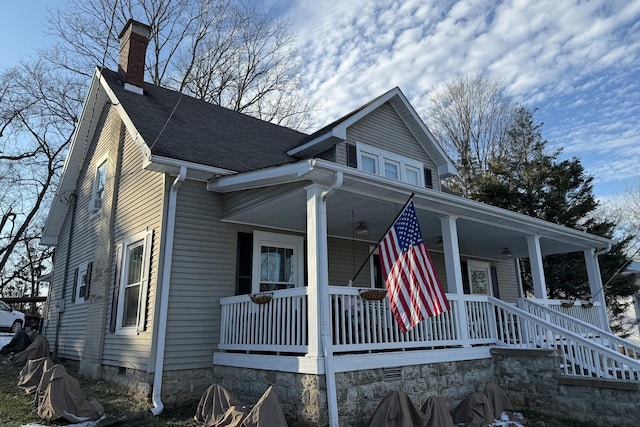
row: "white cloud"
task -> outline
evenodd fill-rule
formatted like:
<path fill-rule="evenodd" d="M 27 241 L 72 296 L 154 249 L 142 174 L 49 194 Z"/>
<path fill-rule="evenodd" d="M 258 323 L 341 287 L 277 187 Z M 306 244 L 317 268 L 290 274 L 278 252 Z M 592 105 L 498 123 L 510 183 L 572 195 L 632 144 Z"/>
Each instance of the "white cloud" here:
<path fill-rule="evenodd" d="M 538 110 L 537 118 L 544 120 L 543 135 L 554 144 L 565 147 L 565 155 L 581 157 L 588 172 L 597 175 L 598 182 L 613 181 L 619 173 L 631 174 L 640 162 L 640 82 L 640 0 L 622 1 L 598 0 L 586 2 L 575 0 L 506 1 L 498 3 L 486 0 L 461 1 L 415 0 L 353 0 L 349 2 L 299 0 L 290 10 L 290 17 L 301 36 L 300 48 L 305 62 L 305 81 L 311 94 L 323 110 L 318 117 L 317 126 L 323 125 L 395 86 L 399 86 L 419 110 L 428 93 L 433 87 L 459 75 L 475 72 L 486 72 L 503 82 L 519 101 Z"/>

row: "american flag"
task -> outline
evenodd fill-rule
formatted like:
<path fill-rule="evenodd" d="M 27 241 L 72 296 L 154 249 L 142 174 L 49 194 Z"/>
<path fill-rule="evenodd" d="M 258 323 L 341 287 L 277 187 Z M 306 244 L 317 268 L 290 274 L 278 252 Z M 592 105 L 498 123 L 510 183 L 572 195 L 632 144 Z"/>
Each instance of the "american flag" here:
<path fill-rule="evenodd" d="M 449 309 L 449 303 L 437 276 L 432 263 L 422 236 L 412 199 L 410 200 L 379 244 L 379 251 L 381 262 L 382 275 L 385 281 L 392 312 L 402 332 L 412 328 L 424 319 L 425 315 L 429 317 L 435 316 Z"/>

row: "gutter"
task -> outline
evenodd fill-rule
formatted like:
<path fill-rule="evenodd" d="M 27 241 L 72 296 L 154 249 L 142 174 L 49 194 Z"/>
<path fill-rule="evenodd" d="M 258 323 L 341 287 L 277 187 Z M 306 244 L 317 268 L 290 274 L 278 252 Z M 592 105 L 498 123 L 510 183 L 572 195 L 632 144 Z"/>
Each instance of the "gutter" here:
<path fill-rule="evenodd" d="M 612 248 L 612 244 L 610 243 L 609 242 L 605 248 L 595 252 L 595 255 L 596 257 L 600 255 L 608 253 L 611 249 Z"/>
<path fill-rule="evenodd" d="M 65 265 L 61 294 L 57 301 L 58 315 L 56 327 L 56 331 L 54 341 L 54 347 L 52 355 L 53 360 L 57 360 L 59 347 L 59 339 L 62 320 L 65 310 L 66 294 L 69 270 L 69 266 L 71 254 L 71 246 L 73 242 L 73 237 L 75 226 L 75 221 L 77 206 L 77 193 L 73 192 L 70 196 L 72 204 L 71 209 L 71 215 L 69 232 L 66 252 L 65 257 Z M 75 282 L 72 286 L 76 286 Z M 50 287 L 54 286 L 50 283 Z"/>
<path fill-rule="evenodd" d="M 161 399 L 161 395 L 166 339 L 166 331 L 168 312 L 168 303 L 171 278 L 171 268 L 174 236 L 175 232 L 175 221 L 178 189 L 186 178 L 187 170 L 186 166 L 181 166 L 178 175 L 171 186 L 169 194 L 165 245 L 164 252 L 161 289 L 159 318 L 158 331 L 158 338 L 156 352 L 152 400 L 153 406 L 151 409 L 152 415 L 159 415 L 165 407 Z"/>

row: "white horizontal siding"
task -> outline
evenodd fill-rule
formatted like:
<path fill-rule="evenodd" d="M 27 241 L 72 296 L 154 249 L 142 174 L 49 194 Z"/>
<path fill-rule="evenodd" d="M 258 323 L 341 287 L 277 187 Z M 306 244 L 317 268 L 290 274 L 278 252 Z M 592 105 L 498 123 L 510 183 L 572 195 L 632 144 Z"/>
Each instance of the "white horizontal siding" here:
<path fill-rule="evenodd" d="M 169 305 L 165 354 L 165 370 L 172 370 L 211 367 L 213 352 L 219 340 L 220 320 L 220 298 L 233 295 L 235 290 L 237 226 L 219 221 L 222 210 L 221 195 L 206 190 L 205 184 L 201 182 L 186 181 L 179 189 L 178 195 Z"/>
<path fill-rule="evenodd" d="M 347 129 L 347 140 L 353 142 L 360 142 L 412 159 L 422 162 L 424 166 L 432 170 L 433 184 L 433 189 L 440 189 L 440 185 L 436 165 L 432 158 L 427 154 L 395 110 L 389 103 L 385 103 Z M 344 148 L 340 147 L 338 159 L 342 159 Z"/>
<path fill-rule="evenodd" d="M 153 230 L 153 238 L 147 302 L 146 306 L 147 314 L 146 330 L 136 335 L 119 335 L 109 331 L 113 302 L 112 297 L 116 279 L 116 269 L 113 267 L 107 290 L 108 305 L 106 312 L 105 326 L 106 330 L 103 354 L 103 364 L 144 370 L 148 369 L 151 347 L 154 307 L 157 286 L 160 251 L 162 235 L 162 220 L 164 199 L 165 179 L 163 174 L 142 169 L 143 158 L 128 132 L 124 140 L 121 171 L 117 196 L 117 207 L 114 220 L 114 243 L 116 244 L 133 235 L 148 230 Z M 114 250 L 112 265 L 116 263 Z"/>

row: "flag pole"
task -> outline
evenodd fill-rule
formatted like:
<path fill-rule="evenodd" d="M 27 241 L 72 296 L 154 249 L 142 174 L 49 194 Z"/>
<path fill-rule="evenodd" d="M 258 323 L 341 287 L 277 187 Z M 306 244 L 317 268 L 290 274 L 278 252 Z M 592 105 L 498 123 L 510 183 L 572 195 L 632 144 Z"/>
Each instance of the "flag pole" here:
<path fill-rule="evenodd" d="M 416 193 L 412 192 L 400 211 L 397 214 L 391 224 L 382 235 L 374 247 L 364 261 L 353 277 L 349 282 L 350 286 L 360 273 L 370 258 L 374 253 L 377 249 L 379 245 L 386 235 L 389 230 L 397 220 L 404 211 L 407 206 L 412 200 L 415 194 Z"/>

